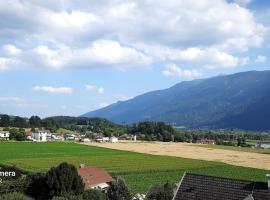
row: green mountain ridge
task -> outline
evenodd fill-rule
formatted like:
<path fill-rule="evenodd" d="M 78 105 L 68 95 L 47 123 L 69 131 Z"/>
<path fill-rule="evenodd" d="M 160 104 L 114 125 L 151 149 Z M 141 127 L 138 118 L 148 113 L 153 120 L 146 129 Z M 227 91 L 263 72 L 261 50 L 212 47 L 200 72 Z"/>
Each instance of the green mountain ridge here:
<path fill-rule="evenodd" d="M 181 82 L 167 89 L 154 91 L 143 94 L 127 101 L 118 102 L 107 107 L 87 113 L 81 116 L 90 117 L 99 117 L 108 119 L 116 123 L 127 124 L 142 121 L 161 121 L 178 125 L 182 125 L 191 128 L 214 128 L 256 130 L 270 130 L 270 71 L 250 71 L 229 75 L 225 75 L 204 79 Z"/>

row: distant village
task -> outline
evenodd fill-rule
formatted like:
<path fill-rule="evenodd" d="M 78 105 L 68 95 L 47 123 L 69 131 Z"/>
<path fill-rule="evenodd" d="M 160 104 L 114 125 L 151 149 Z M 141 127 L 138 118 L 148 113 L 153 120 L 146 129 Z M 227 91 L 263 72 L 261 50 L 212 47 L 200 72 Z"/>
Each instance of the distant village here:
<path fill-rule="evenodd" d="M 27 133 L 26 134 L 26 139 L 27 141 L 38 142 L 59 141 L 66 141 L 87 142 L 97 142 L 102 143 L 106 142 L 115 143 L 119 142 L 119 140 L 129 140 L 136 141 L 137 139 L 136 135 L 134 135 L 124 134 L 118 137 L 113 136 L 109 137 L 106 137 L 99 133 L 94 133 L 90 131 L 88 131 L 84 134 L 74 134 L 66 133 L 60 134 L 56 133 L 52 133 L 48 130 L 34 130 L 36 131 L 31 131 Z M 6 140 L 4 141 L 10 140 L 10 132 L 8 131 L 0 131 L 0 140 Z"/>
<path fill-rule="evenodd" d="M 91 131 L 86 131 L 86 132 L 82 134 L 60 133 L 62 134 L 56 133 L 52 133 L 48 130 L 34 130 L 36 131 L 31 131 L 26 133 L 26 139 L 27 141 L 38 142 L 61 141 L 66 141 L 87 142 L 109 143 L 117 143 L 121 140 L 126 140 L 137 141 L 137 136 L 135 135 L 128 134 L 124 134 L 118 137 L 113 136 L 109 137 L 104 136 L 102 133 L 95 133 Z M 252 146 L 252 148 L 255 148 L 270 149 L 270 141 L 258 141 L 257 143 Z M 206 138 L 202 139 L 198 139 L 196 142 L 197 144 L 216 145 L 216 141 L 212 139 L 209 139 Z M 8 131 L 0 131 L 0 140 L 10 140 L 10 132 Z"/>

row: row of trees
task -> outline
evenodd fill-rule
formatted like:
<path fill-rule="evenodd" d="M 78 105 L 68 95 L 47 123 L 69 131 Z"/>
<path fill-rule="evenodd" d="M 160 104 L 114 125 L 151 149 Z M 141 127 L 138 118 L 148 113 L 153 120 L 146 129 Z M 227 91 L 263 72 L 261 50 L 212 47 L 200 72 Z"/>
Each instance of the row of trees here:
<path fill-rule="evenodd" d="M 118 179 L 110 184 L 110 186 L 106 194 L 98 190 L 84 190 L 84 184 L 81 178 L 78 174 L 76 167 L 72 165 L 66 163 L 62 163 L 56 167 L 51 168 L 46 174 L 41 173 L 29 174 L 26 176 L 16 172 L 17 176 L 15 177 L 9 177 L 4 179 L 2 184 L 0 184 L 0 199 L 17 200 L 26 200 L 30 199 L 43 200 L 111 200 L 131 200 L 131 194 L 126 184 L 122 179 Z M 18 171 L 18 169 L 14 167 L 2 167 L 1 171 Z"/>
<path fill-rule="evenodd" d="M 0 118 L 0 126 L 3 127 L 10 127 L 27 128 L 31 127 L 36 128 L 38 128 L 46 125 L 41 119 L 41 118 L 37 116 L 33 116 L 28 119 L 28 118 L 19 117 L 19 116 L 12 117 L 8 115 L 1 115 Z"/>

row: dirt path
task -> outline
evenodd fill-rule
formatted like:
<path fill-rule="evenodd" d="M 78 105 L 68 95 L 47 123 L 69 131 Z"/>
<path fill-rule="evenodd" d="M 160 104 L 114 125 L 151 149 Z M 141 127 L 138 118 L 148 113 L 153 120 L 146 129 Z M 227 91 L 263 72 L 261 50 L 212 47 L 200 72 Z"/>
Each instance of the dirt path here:
<path fill-rule="evenodd" d="M 141 142 L 120 142 L 118 143 L 85 143 L 86 145 L 90 145 L 115 149 L 131 151 L 156 155 L 164 155 L 196 159 L 212 161 L 218 161 L 238 166 L 241 166 L 255 168 L 265 169 L 270 170 L 270 155 L 264 154 L 245 152 L 229 150 L 218 149 L 212 148 L 208 148 L 197 146 L 193 144 L 183 143 L 173 143 L 157 142 L 153 143 Z"/>

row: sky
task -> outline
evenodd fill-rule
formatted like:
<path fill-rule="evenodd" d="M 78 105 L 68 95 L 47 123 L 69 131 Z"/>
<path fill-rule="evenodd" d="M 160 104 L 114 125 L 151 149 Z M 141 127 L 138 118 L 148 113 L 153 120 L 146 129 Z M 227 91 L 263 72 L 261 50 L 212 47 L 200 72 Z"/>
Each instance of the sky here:
<path fill-rule="evenodd" d="M 270 49 L 270 1 L 266 0 L 138 0 L 48 0 L 44 1 L 30 0 L 0 0 L 0 113 L 30 117 L 35 114 L 41 117 L 60 115 L 78 116 L 87 112 L 107 106 L 118 101 L 124 101 L 149 91 L 167 88 L 179 82 L 220 75 L 255 70 L 269 70 Z"/>

